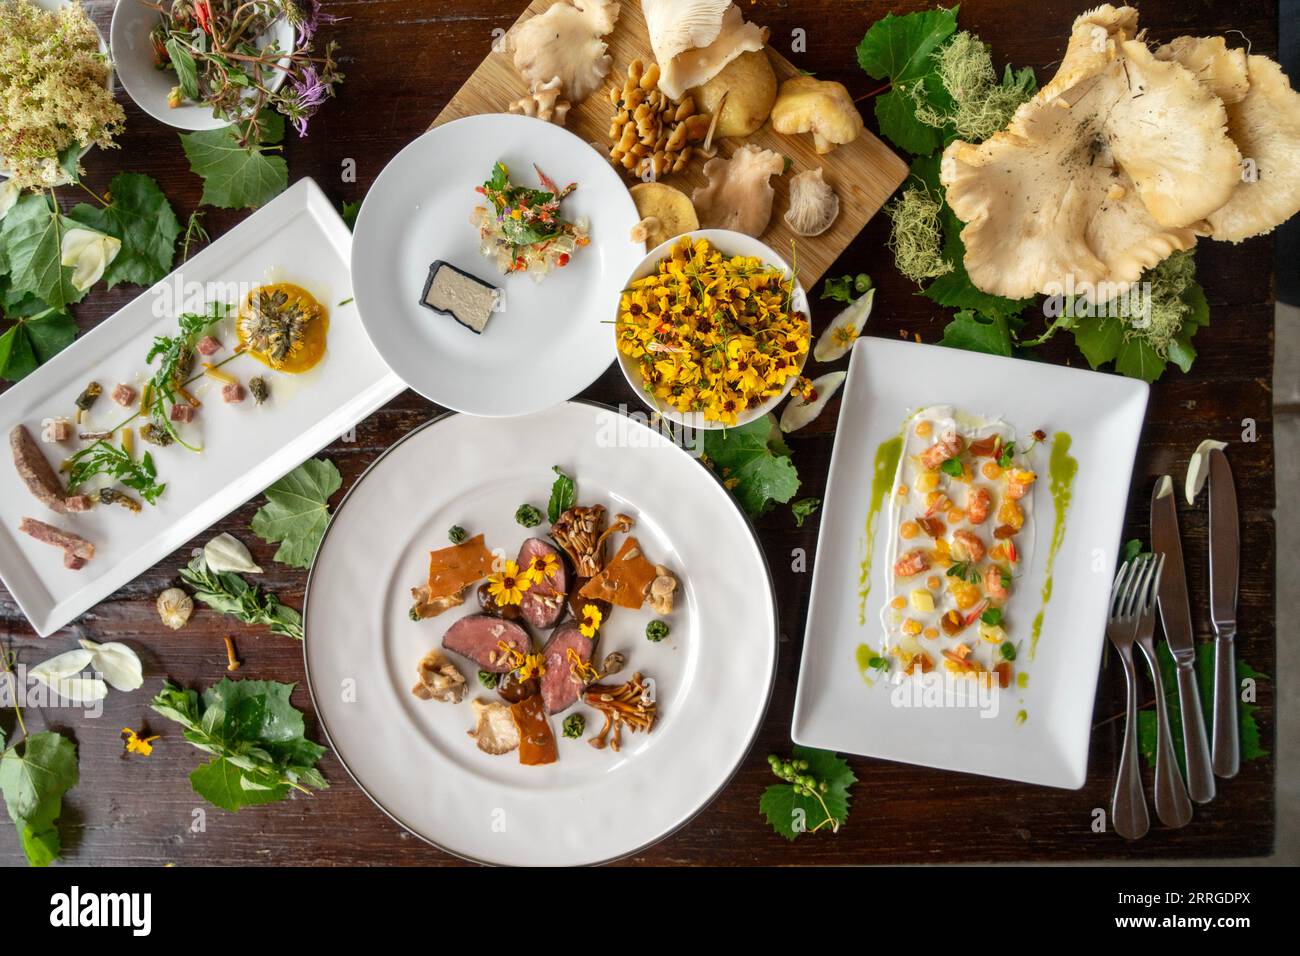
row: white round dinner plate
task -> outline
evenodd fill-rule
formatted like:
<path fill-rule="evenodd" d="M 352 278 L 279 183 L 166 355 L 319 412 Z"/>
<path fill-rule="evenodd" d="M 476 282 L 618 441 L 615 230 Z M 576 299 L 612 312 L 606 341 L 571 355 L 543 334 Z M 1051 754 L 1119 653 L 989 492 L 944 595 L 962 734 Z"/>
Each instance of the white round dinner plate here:
<path fill-rule="evenodd" d="M 502 420 L 447 414 L 409 433 L 381 456 L 350 490 L 331 521 L 311 571 L 305 601 L 305 661 L 309 687 L 329 743 L 360 787 L 394 820 L 431 843 L 466 859 L 506 865 L 580 865 L 612 860 L 644 848 L 684 824 L 722 789 L 748 752 L 763 718 L 773 682 L 777 641 L 775 600 L 766 562 L 750 525 L 721 484 L 692 456 L 640 422 L 600 406 L 571 401 L 535 415 Z M 418 663 L 458 618 L 479 610 L 472 591 L 464 605 L 423 621 L 410 620 L 411 589 L 427 579 L 429 551 L 447 546 L 452 525 L 485 535 L 486 546 L 513 559 L 524 538 L 546 535 L 548 524 L 527 530 L 514 520 L 519 505 L 530 502 L 545 514 L 557 466 L 576 480 L 576 502 L 630 515 L 645 556 L 670 568 L 680 581 L 667 640 L 646 640 L 651 611 L 615 608 L 601 629 L 593 662 L 616 650 L 627 656 L 626 668 L 604 682 L 621 683 L 637 671 L 653 681 L 659 717 L 649 734 L 624 731 L 620 753 L 587 744 L 603 723 L 598 712 L 582 703 L 550 719 L 560 758 L 547 766 L 522 766 L 515 752 L 494 756 L 480 751 L 468 734 L 475 723 L 471 699 L 500 699 L 479 685 L 472 662 L 449 653 L 467 679 L 470 693 L 458 705 L 414 697 Z M 583 713 L 587 726 L 581 740 L 562 737 L 561 724 L 572 713 Z"/>
<path fill-rule="evenodd" d="M 426 132 L 392 159 L 367 193 L 354 230 L 352 273 L 355 299 L 371 340 L 392 369 L 413 389 L 441 406 L 475 415 L 495 417 L 533 413 L 570 398 L 591 384 L 615 359 L 614 339 L 605 326 L 626 280 L 645 253 L 644 245 L 629 240 L 639 216 L 621 177 L 591 145 L 556 125 L 511 113 L 465 117 Z M 538 187 L 534 164 L 559 185 L 579 184 L 563 202 L 562 213 L 571 221 L 587 218 L 591 242 L 573 253 L 570 262 L 539 281 L 526 274 L 503 276 L 494 261 L 481 255 L 478 229 L 470 223 L 471 212 L 484 198 L 474 190 L 489 179 L 496 161 L 505 163 L 515 184 Z M 420 304 L 430 265 L 440 259 L 503 290 L 500 303 L 481 335 Z"/>

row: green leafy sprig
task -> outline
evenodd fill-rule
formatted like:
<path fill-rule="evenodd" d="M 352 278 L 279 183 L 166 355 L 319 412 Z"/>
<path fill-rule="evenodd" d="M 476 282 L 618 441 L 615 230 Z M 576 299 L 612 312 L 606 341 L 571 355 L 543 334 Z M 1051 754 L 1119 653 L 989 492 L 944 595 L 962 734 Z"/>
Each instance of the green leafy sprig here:
<path fill-rule="evenodd" d="M 196 599 L 214 610 L 248 624 L 268 626 L 272 632 L 299 640 L 303 638 L 301 615 L 295 610 L 281 603 L 275 595 L 249 583 L 233 572 L 211 572 L 200 552 L 180 573 L 181 580 L 194 590 Z"/>
<path fill-rule="evenodd" d="M 165 491 L 166 485 L 157 483 L 156 469 L 150 453 L 146 451 L 139 460 L 134 459 L 122 449 L 103 440 L 97 440 L 92 444 L 80 450 L 69 459 L 68 490 L 74 492 L 94 476 L 104 475 L 139 493 L 143 499 L 151 504 L 155 504 L 159 496 Z"/>

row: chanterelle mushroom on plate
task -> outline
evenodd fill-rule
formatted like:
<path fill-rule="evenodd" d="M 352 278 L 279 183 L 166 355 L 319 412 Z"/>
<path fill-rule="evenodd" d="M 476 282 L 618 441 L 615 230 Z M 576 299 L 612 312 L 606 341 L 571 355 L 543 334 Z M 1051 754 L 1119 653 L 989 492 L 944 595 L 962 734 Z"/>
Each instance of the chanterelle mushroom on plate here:
<path fill-rule="evenodd" d="M 565 97 L 572 103 L 581 102 L 600 86 L 613 64 L 603 37 L 613 31 L 621 6 L 612 0 L 561 0 L 542 13 L 525 21 L 512 31 L 509 40 L 515 67 L 534 91 L 557 76 Z"/>
<path fill-rule="evenodd" d="M 694 190 L 692 197 L 701 227 L 729 229 L 757 237 L 761 235 L 770 221 L 775 192 L 770 183 L 771 176 L 783 174 L 785 161 L 781 154 L 747 144 L 736 150 L 730 159 L 714 158 L 705 165 L 703 171 L 709 183 Z"/>
<path fill-rule="evenodd" d="M 1104 300 L 1123 291 L 1146 270 L 1177 250 L 1190 248 L 1206 227 L 1203 219 L 1225 203 L 1237 183 L 1240 154 L 1227 133 L 1225 106 L 1179 64 L 1157 60 L 1143 43 L 1128 37 L 1137 17 L 1108 7 L 1087 13 L 1077 21 L 1061 70 L 1070 83 L 1051 82 L 1018 110 L 1007 129 L 978 145 L 956 140 L 944 152 L 940 173 L 950 207 L 964 223 L 965 269 L 983 291 L 1015 298 L 1073 288 L 1091 300 Z"/>
<path fill-rule="evenodd" d="M 680 99 L 689 88 L 705 84 L 741 53 L 759 51 L 767 41 L 767 29 L 745 22 L 740 7 L 727 0 L 641 0 L 655 58 L 660 66 L 659 88 L 672 99 Z"/>

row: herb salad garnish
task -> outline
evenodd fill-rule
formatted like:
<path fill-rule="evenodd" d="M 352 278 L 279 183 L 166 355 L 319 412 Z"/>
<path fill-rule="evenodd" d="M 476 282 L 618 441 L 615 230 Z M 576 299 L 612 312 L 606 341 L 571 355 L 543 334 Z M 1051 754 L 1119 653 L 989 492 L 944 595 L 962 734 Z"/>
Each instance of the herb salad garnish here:
<path fill-rule="evenodd" d="M 215 610 L 248 624 L 266 625 L 275 633 L 302 640 L 303 631 L 300 613 L 281 603 L 275 595 L 249 583 L 233 572 L 214 572 L 209 569 L 201 552 L 179 573 L 183 582 L 195 590 L 195 599 Z"/>
<path fill-rule="evenodd" d="M 147 452 L 137 461 L 125 451 L 103 440 L 99 440 L 75 453 L 67 462 L 69 492 L 75 492 L 94 476 L 104 475 L 139 493 L 144 500 L 151 504 L 155 503 L 167 486 L 156 481 L 157 474 L 151 455 Z"/>
<path fill-rule="evenodd" d="M 157 357 L 160 361 L 154 375 L 146 385 L 141 398 L 141 413 L 149 418 L 156 434 L 165 434 L 173 441 L 194 452 L 200 452 L 202 448 L 185 442 L 180 436 L 170 418 L 171 407 L 178 403 L 178 394 L 184 387 L 195 362 L 195 348 L 199 340 L 210 327 L 226 317 L 231 307 L 213 303 L 206 313 L 184 313 L 179 318 L 179 334 L 172 336 L 156 336 L 152 346 L 146 357 L 146 362 L 152 363 Z"/>

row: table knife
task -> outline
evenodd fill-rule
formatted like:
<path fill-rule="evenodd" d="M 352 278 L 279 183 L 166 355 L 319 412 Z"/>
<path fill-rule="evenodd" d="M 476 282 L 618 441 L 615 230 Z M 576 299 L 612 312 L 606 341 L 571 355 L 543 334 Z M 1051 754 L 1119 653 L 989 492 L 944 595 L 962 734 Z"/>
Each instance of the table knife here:
<path fill-rule="evenodd" d="M 1235 664 L 1236 611 L 1238 590 L 1240 533 L 1237 503 L 1231 470 L 1227 458 L 1220 449 L 1209 451 L 1209 536 L 1211 616 L 1216 637 L 1213 711 L 1212 766 L 1218 776 L 1228 778 L 1235 776 L 1239 770 L 1238 693 Z"/>
<path fill-rule="evenodd" d="M 1175 663 L 1189 796 L 1199 804 L 1213 800 L 1216 791 L 1195 665 L 1195 642 L 1189 603 L 1173 483 L 1169 476 L 1164 476 L 1156 484 L 1150 506 L 1152 550 L 1166 557 L 1158 595 L 1160 616 L 1167 644 Z"/>

